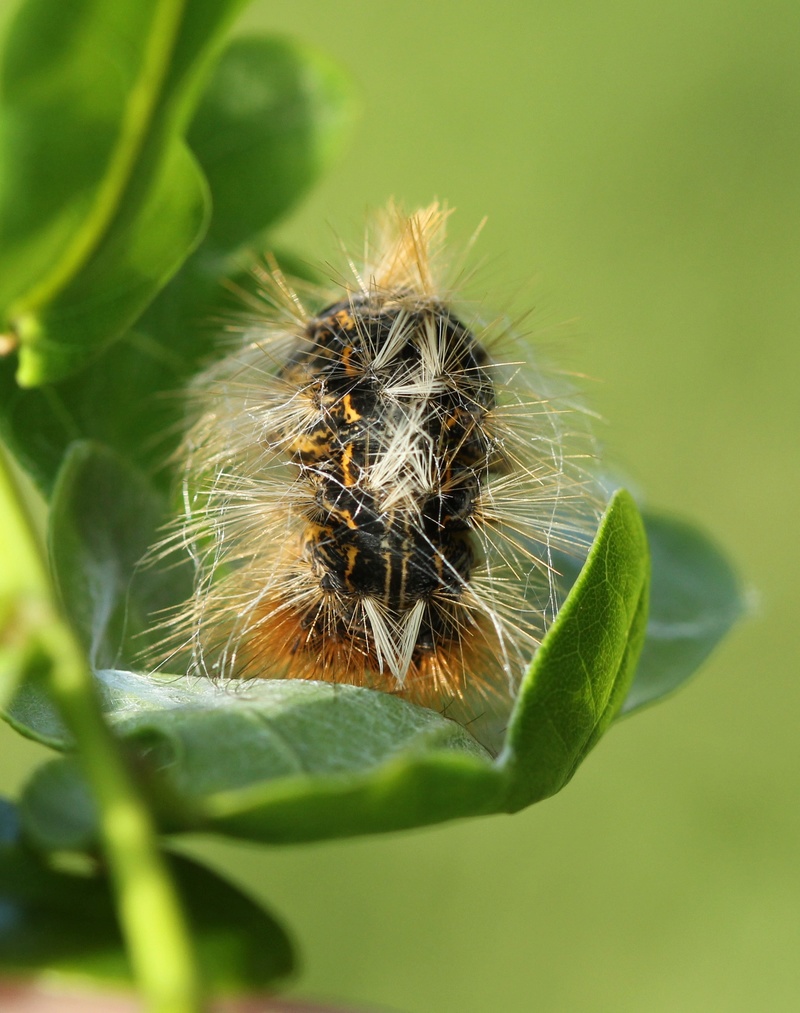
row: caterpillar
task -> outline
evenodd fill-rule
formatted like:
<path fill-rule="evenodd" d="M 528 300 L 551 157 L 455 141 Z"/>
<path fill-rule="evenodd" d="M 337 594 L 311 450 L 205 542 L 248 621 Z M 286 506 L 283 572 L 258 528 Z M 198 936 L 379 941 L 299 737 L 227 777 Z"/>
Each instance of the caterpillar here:
<path fill-rule="evenodd" d="M 196 568 L 194 594 L 165 624 L 170 650 L 188 654 L 190 670 L 214 677 L 318 679 L 388 691 L 441 711 L 495 698 L 510 699 L 563 596 L 555 560 L 560 553 L 585 553 L 603 505 L 580 412 L 567 393 L 527 364 L 529 350 L 510 357 L 499 350 L 513 342 L 509 325 L 459 301 L 448 279 L 445 227 L 450 211 L 436 203 L 408 215 L 392 204 L 369 227 L 363 256 L 334 290 L 313 288 L 302 295 L 275 267 L 260 274 L 264 300 L 243 326 L 244 340 L 202 375 L 191 393 L 196 415 L 184 439 L 183 518 L 168 543 L 188 550 Z"/>

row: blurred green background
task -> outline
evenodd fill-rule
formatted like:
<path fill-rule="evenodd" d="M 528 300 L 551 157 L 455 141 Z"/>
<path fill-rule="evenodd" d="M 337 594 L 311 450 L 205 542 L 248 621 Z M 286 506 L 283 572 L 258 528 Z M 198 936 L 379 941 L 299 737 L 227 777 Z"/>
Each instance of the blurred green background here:
<path fill-rule="evenodd" d="M 489 220 L 477 249 L 489 261 L 475 292 L 502 311 L 511 292 L 535 309 L 529 322 L 561 364 L 587 374 L 586 395 L 606 421 L 598 426 L 610 461 L 632 477 L 652 505 L 688 516 L 718 537 L 753 590 L 754 615 L 722 645 L 696 681 L 673 700 L 615 728 L 564 793 L 524 813 L 382 838 L 273 851 L 200 841 L 193 845 L 285 917 L 301 943 L 305 968 L 295 992 L 387 1006 L 407 1013 L 701 1011 L 800 1010 L 800 681 L 797 662 L 800 366 L 800 8 L 795 1 L 550 2 L 368 4 L 354 0 L 266 0 L 251 5 L 242 26 L 295 34 L 328 51 L 349 68 L 361 87 L 365 115 L 347 157 L 281 231 L 281 238 L 311 258 L 331 254 L 331 229 L 356 237 L 366 210 L 393 195 L 410 206 L 441 196 L 457 209 L 452 232 L 465 239 L 485 214 Z M 2 790 L 13 790 L 44 751 L 1 729 Z"/>

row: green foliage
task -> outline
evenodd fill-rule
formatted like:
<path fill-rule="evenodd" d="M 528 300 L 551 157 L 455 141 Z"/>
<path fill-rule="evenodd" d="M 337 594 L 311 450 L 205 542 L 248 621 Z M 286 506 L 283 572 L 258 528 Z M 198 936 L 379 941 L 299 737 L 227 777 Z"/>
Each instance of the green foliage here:
<path fill-rule="evenodd" d="M 8 974 L 55 973 L 80 985 L 88 976 L 98 984 L 118 985 L 132 980 L 131 970 L 119 929 L 109 880 L 88 860 L 73 871 L 60 869 L 26 847 L 20 836 L 17 813 L 11 804 L 0 798 L 0 894 L 3 900 L 3 917 L 0 921 L 0 971 Z M 293 960 L 291 945 L 280 925 L 269 914 L 220 877 L 185 857 L 171 856 L 171 870 L 186 905 L 194 939 L 202 964 L 205 984 L 216 991 L 240 991 L 261 989 L 292 972 Z"/>
<path fill-rule="evenodd" d="M 357 687 L 271 681 L 219 684 L 179 674 L 139 674 L 135 660 L 153 637 L 152 612 L 179 605 L 188 595 L 187 570 L 139 565 L 171 511 L 167 493 L 176 481 L 169 459 L 182 425 L 184 389 L 215 348 L 213 321 L 228 310 L 225 279 L 239 283 L 266 230 L 297 201 L 337 154 L 354 116 L 353 90 L 334 64 L 286 39 L 242 38 L 221 52 L 222 33 L 240 0 L 126 0 L 55 5 L 49 0 L 27 0 L 12 23 L 3 60 L 0 134 L 5 160 L 0 188 L 0 326 L 15 353 L 0 362 L 0 424 L 5 441 L 49 501 L 47 551 L 55 593 L 19 488 L 0 468 L 0 703 L 14 728 L 62 753 L 33 774 L 17 810 L 0 808 L 0 895 L 21 935 L 0 926 L 3 969 L 90 972 L 101 981 L 129 976 L 111 892 L 124 889 L 91 863 L 80 876 L 56 868 L 51 857 L 66 851 L 108 857 L 108 822 L 102 801 L 90 787 L 81 735 L 91 736 L 94 688 L 81 701 L 80 668 L 92 663 L 101 710 L 128 765 L 133 809 L 141 790 L 162 832 L 207 831 L 260 841 L 291 842 L 382 832 L 480 814 L 517 810 L 560 790 L 615 719 L 668 693 L 688 678 L 743 610 L 740 588 L 723 558 L 704 537 L 684 524 L 641 514 L 624 490 L 612 497 L 585 565 L 521 685 L 504 738 L 480 744 L 461 724 L 397 698 Z M 206 975 L 215 988 L 257 988 L 285 974 L 292 964 L 289 943 L 273 919 L 211 873 L 184 860 L 170 859 Z"/>
<path fill-rule="evenodd" d="M 20 340 L 19 383 L 34 386 L 64 378 L 132 323 L 202 238 L 210 210 L 206 184 L 180 133 L 210 58 L 239 2 L 156 0 L 117 3 L 111 17 L 103 0 L 87 0 L 78 7 L 55 8 L 46 0 L 30 0 L 19 12 L 7 40 L 2 80 L 4 97 L 1 135 L 11 172 L 7 173 L 0 196 L 0 221 L 5 240 L 0 269 L 4 284 L 0 299 L 6 321 Z M 160 227 L 166 216 L 171 227 Z"/>
<path fill-rule="evenodd" d="M 281 38 L 248 37 L 234 40 L 221 56 L 200 102 L 187 139 L 202 166 L 213 195 L 214 211 L 206 241 L 216 251 L 229 252 L 249 243 L 291 208 L 340 150 L 353 116 L 354 105 L 350 86 L 334 63 L 313 50 Z"/>
<path fill-rule="evenodd" d="M 262 231 L 302 195 L 337 154 L 354 118 L 355 101 L 350 85 L 337 68 L 311 50 L 294 42 L 257 37 L 235 40 L 223 54 L 196 111 L 171 122 L 178 145 L 187 119 L 193 159 L 202 169 L 201 190 L 210 192 L 214 226 L 171 281 L 174 270 L 151 275 L 146 299 L 141 300 L 141 267 L 127 277 L 127 286 L 108 284 L 106 277 L 91 276 L 91 298 L 75 298 L 69 305 L 68 324 L 80 338 L 80 349 L 66 342 L 53 348 L 42 338 L 48 328 L 36 323 L 35 358 L 48 358 L 37 389 L 23 389 L 16 380 L 32 346 L 22 341 L 19 369 L 11 359 L 0 361 L 0 431 L 42 489 L 48 494 L 70 441 L 90 437 L 111 446 L 167 486 L 170 477 L 162 470 L 179 432 L 184 408 L 175 394 L 206 361 L 217 343 L 217 327 L 206 323 L 232 313 L 238 306 L 222 283 L 226 276 L 239 276 L 252 261 Z M 20 275 L 42 276 L 55 256 L 55 239 L 45 251 L 31 239 L 34 225 L 1 231 L 0 267 L 8 261 Z M 184 241 L 180 201 L 160 208 L 155 222 L 131 214 L 136 229 L 181 252 L 175 269 L 197 243 Z M 21 203 L 46 224 L 53 221 L 49 188 L 13 191 L 13 174 L 0 193 L 0 222 Z M 0 297 L 0 328 L 18 329 L 22 295 Z M 77 201 L 88 185 L 69 175 L 74 163 L 76 175 L 83 160 L 63 152 L 64 178 L 72 183 L 63 200 Z M 66 377 L 59 364 L 67 348 L 78 357 L 92 352 L 80 371 Z M 129 228 L 123 235 L 122 246 L 149 265 L 150 255 Z M 48 78 L 38 86 L 46 109 L 60 92 L 59 81 Z M 78 146 L 83 133 L 80 123 L 64 119 L 61 132 Z M 98 153 L 92 167 L 96 189 L 111 169 Z M 41 310 L 50 320 L 70 294 L 58 293 Z M 30 42 L 17 28 L 9 40 L 9 53 Z M 17 115 L 6 99 L 0 117 Z M 124 324 L 104 327 L 107 314 Z M 14 238 L 27 243 L 24 257 Z M 71 225 L 60 242 L 74 235 Z M 106 252 L 95 259 L 106 265 Z"/>
<path fill-rule="evenodd" d="M 455 722 L 391 696 L 356 687 L 265 680 L 219 684 L 203 679 L 115 670 L 97 672 L 104 713 L 147 770 L 152 799 L 164 830 L 211 830 L 262 841 L 286 842 L 378 832 L 525 806 L 560 790 L 630 697 L 637 705 L 677 685 L 691 671 L 684 663 L 685 639 L 664 640 L 665 618 L 655 618 L 654 635 L 660 647 L 659 663 L 636 672 L 636 662 L 644 640 L 648 581 L 648 551 L 645 530 L 630 495 L 620 491 L 612 501 L 585 566 L 532 665 L 519 694 L 503 750 L 495 759 Z M 54 530 L 63 525 L 69 545 L 81 516 L 88 516 L 87 538 L 57 560 L 56 581 L 63 588 L 74 571 L 100 575 L 94 587 L 74 583 L 68 610 L 88 641 L 107 656 L 119 648 L 99 635 L 105 618 L 122 607 L 120 596 L 139 546 L 149 540 L 140 526 L 123 524 L 113 502 L 99 499 L 96 511 L 83 492 L 88 483 L 64 478 L 54 505 Z M 82 847 L 97 841 L 90 797 L 72 760 L 62 760 L 35 775 L 22 800 L 26 823 L 40 848 L 67 847 L 62 834 L 76 835 Z M 653 596 L 661 602 L 678 573 L 686 584 L 704 587 L 703 599 L 722 611 L 727 605 L 705 563 L 711 547 L 695 535 L 701 566 L 694 568 L 693 555 L 667 551 L 683 528 L 657 520 L 650 541 L 658 565 L 653 574 Z M 6 716 L 22 733 L 58 749 L 70 749 L 71 740 L 48 696 L 44 679 L 29 678 L 18 692 Z M 122 470 L 108 453 L 78 445 L 65 466 L 66 475 L 93 475 L 94 488 L 116 488 L 120 502 L 137 502 L 125 489 Z M 116 537 L 97 536 L 104 524 Z M 139 607 L 134 595 L 129 607 L 135 615 Z"/>

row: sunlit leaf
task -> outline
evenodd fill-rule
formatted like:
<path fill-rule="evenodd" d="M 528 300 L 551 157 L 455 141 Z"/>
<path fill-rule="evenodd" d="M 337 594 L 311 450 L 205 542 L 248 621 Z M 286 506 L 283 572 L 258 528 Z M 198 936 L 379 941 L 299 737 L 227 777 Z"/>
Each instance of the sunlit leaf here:
<path fill-rule="evenodd" d="M 499 779 L 487 753 L 458 724 L 392 696 L 356 687 L 294 681 L 259 681 L 219 684 L 203 679 L 139 676 L 126 672 L 100 672 L 100 686 L 109 720 L 157 773 L 157 800 L 166 828 L 208 827 L 265 840 L 313 839 L 400 828 L 471 814 L 487 807 L 498 793 Z M 75 768 L 66 774 L 52 768 L 43 782 L 35 778 L 26 799 L 38 827 L 56 826 L 64 792 L 57 779 L 81 777 Z M 67 745 L 69 741 L 35 683 L 27 683 L 15 705 L 14 720 L 49 732 L 50 744 Z"/>
<path fill-rule="evenodd" d="M 0 318 L 19 342 L 19 383 L 29 387 L 62 378 L 129 326 L 199 241 L 207 224 L 206 183 L 179 137 L 222 33 L 241 0 L 118 0 L 112 7 L 100 0 L 54 6 L 47 0 L 26 0 L 11 25 L 3 55 L 0 124 L 5 170 L 0 181 Z"/>
<path fill-rule="evenodd" d="M 10 323 L 20 340 L 18 382 L 23 386 L 36 386 L 63 378 L 85 364 L 98 350 L 131 326 L 199 242 L 206 229 L 211 212 L 205 181 L 190 151 L 177 139 L 164 155 L 144 201 L 133 208 L 121 209 L 114 228 L 104 239 L 95 256 L 49 300 L 33 310 L 17 310 Z"/>

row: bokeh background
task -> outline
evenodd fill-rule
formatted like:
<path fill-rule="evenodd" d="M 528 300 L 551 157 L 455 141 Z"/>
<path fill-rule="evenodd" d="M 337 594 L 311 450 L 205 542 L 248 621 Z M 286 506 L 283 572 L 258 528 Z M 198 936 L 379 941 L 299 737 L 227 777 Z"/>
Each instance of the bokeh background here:
<path fill-rule="evenodd" d="M 800 11 L 795 0 L 672 0 L 668 5 L 629 0 L 519 0 L 494 4 L 424 0 L 369 4 L 355 0 L 262 0 L 251 6 L 241 26 L 297 35 L 325 50 L 350 69 L 361 90 L 365 114 L 346 158 L 280 231 L 282 241 L 313 259 L 332 251 L 331 228 L 355 237 L 366 211 L 393 196 L 412 206 L 439 196 L 458 209 L 452 231 L 463 239 L 488 215 L 478 249 L 488 262 L 478 293 L 500 309 L 511 292 L 534 309 L 528 325 L 566 367 L 582 372 L 609 460 L 632 477 L 652 505 L 689 517 L 713 533 L 731 555 L 751 592 L 754 614 L 722 645 L 694 682 L 672 700 L 616 727 L 562 795 L 522 813 L 375 839 L 278 850 L 196 841 L 191 846 L 265 900 L 295 931 L 306 965 L 294 992 L 415 1013 L 566 1011 L 573 1013 L 745 1013 L 800 1010 L 800 675 L 798 668 L 800 465 Z M 42 752 L 1 729 L 0 789 L 13 791 Z"/>

